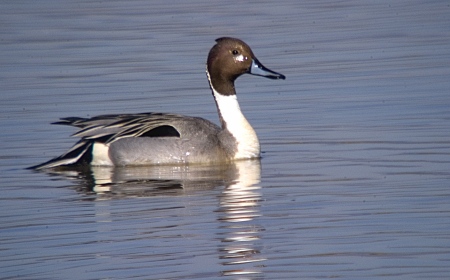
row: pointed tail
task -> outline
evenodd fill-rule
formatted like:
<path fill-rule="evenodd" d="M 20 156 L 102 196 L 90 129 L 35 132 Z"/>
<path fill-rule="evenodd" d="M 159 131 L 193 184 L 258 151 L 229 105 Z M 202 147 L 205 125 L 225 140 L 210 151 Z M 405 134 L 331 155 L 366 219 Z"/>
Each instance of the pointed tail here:
<path fill-rule="evenodd" d="M 88 164 L 92 159 L 92 150 L 93 142 L 88 140 L 83 139 L 78 142 L 66 153 L 41 164 L 29 167 L 27 169 L 41 170 L 44 169 L 53 168 L 61 166 L 66 166 L 76 164 L 80 164 L 84 163 Z"/>

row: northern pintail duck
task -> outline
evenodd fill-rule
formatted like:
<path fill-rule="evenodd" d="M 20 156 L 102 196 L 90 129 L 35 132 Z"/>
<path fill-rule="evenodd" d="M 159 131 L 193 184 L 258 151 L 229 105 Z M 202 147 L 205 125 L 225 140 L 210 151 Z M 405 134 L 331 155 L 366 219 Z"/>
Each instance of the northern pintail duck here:
<path fill-rule="evenodd" d="M 210 50 L 207 61 L 206 74 L 217 106 L 221 127 L 203 118 L 163 113 L 122 114 L 118 115 L 103 115 L 90 118 L 81 118 L 75 117 L 63 118 L 54 124 L 72 125 L 81 129 L 73 135 L 82 138 L 67 153 L 31 168 L 40 169 L 83 164 L 110 166 L 175 164 L 185 164 L 198 163 L 202 164 L 228 162 L 235 160 L 256 158 L 260 157 L 260 143 L 254 130 L 242 113 L 237 100 L 234 82 L 241 75 L 247 73 L 272 79 L 285 79 L 284 75 L 270 70 L 263 66 L 254 55 L 250 47 L 244 41 L 234 38 L 224 37 L 216 40 L 216 44 Z"/>

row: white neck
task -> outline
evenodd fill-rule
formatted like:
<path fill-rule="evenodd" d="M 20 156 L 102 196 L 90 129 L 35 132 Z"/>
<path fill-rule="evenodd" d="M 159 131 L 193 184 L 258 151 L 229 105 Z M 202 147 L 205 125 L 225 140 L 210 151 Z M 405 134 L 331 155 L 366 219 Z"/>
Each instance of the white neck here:
<path fill-rule="evenodd" d="M 242 159 L 255 158 L 260 156 L 260 145 L 256 133 L 240 110 L 236 95 L 230 95 L 226 96 L 219 93 L 211 86 L 218 110 L 227 130 L 231 133 L 238 143 L 237 148 L 237 152 L 234 159 Z"/>

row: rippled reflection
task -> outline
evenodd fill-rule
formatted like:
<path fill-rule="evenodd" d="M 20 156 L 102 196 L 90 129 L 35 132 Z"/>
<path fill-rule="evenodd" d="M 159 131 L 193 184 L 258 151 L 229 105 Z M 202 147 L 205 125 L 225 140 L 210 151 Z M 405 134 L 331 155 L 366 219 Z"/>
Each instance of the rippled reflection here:
<path fill-rule="evenodd" d="M 220 223 L 220 238 L 221 242 L 220 251 L 220 256 L 223 265 L 227 267 L 222 273 L 225 275 L 249 275 L 261 273 L 262 261 L 266 260 L 261 255 L 258 242 L 260 239 L 259 233 L 264 230 L 257 222 L 256 218 L 260 216 L 260 209 L 261 196 L 259 183 L 260 179 L 260 165 L 253 162 L 241 162 L 237 163 L 239 177 L 237 181 L 227 185 L 220 198 L 220 206 L 218 219 Z"/>
<path fill-rule="evenodd" d="M 77 183 L 74 187 L 78 192 L 86 194 L 92 194 L 91 199 L 99 200 L 128 197 L 136 197 L 166 195 L 185 195 L 197 191 L 214 189 L 219 186 L 223 186 L 235 181 L 239 175 L 237 167 L 233 164 L 223 164 L 217 165 L 163 166 L 116 167 L 86 167 L 74 169 L 63 168 L 44 171 L 51 175 L 63 176 L 69 179 L 75 180 Z"/>
<path fill-rule="evenodd" d="M 259 159 L 214 166 L 177 166 L 115 167 L 87 167 L 80 169 L 69 169 L 49 170 L 45 171 L 51 175 L 65 176 L 70 179 L 75 179 L 78 183 L 73 188 L 84 195 L 84 199 L 96 201 L 97 216 L 99 223 L 99 232 L 108 235 L 111 230 L 110 200 L 130 197 L 188 195 L 198 192 L 223 187 L 223 191 L 218 196 L 217 220 L 218 238 L 218 245 L 213 245 L 213 250 L 218 250 L 219 254 L 220 274 L 224 276 L 234 276 L 238 279 L 250 279 L 261 276 L 264 258 L 261 253 L 261 244 L 260 233 L 265 229 L 257 223 L 260 212 L 261 193 L 259 184 L 261 167 Z M 173 209 L 171 205 L 167 205 L 168 209 Z M 165 230 L 168 225 L 162 225 Z"/>

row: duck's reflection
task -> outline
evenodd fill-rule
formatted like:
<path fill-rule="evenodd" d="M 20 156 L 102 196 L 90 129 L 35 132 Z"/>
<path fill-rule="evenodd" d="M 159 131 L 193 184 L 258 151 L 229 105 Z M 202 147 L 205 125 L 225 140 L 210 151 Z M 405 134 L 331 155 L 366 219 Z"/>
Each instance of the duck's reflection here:
<path fill-rule="evenodd" d="M 75 179 L 79 182 L 74 188 L 88 199 L 100 201 L 128 197 L 180 195 L 187 195 L 206 190 L 212 190 L 218 187 L 225 187 L 219 195 L 219 203 L 217 211 L 219 249 L 219 261 L 224 267 L 220 274 L 236 276 L 240 279 L 249 279 L 253 275 L 259 275 L 265 259 L 261 256 L 260 247 L 260 233 L 265 229 L 257 222 L 260 215 L 260 203 L 262 199 L 259 185 L 261 168 L 259 160 L 249 160 L 213 166 L 209 165 L 132 167 L 87 167 L 75 169 L 63 169 L 46 171 L 52 175 L 57 175 Z M 241 278 L 246 274 L 246 278 Z"/>
<path fill-rule="evenodd" d="M 89 166 L 78 168 L 63 168 L 50 170 L 46 170 L 47 174 L 54 175 L 63 176 L 70 179 L 74 179 L 79 183 L 73 187 L 80 193 L 93 195 L 87 199 L 103 200 L 137 196 L 137 197 L 167 195 L 184 195 L 204 190 L 211 190 L 219 186 L 225 186 L 234 182 L 239 175 L 235 164 L 222 164 L 220 165 L 153 166 L 117 167 L 103 167 Z"/>
<path fill-rule="evenodd" d="M 243 161 L 236 163 L 238 178 L 226 187 L 220 197 L 220 204 L 218 221 L 220 221 L 221 236 L 220 257 L 223 261 L 222 264 L 229 268 L 223 271 L 223 275 L 234 275 L 238 276 L 256 274 L 261 273 L 262 261 L 266 260 L 261 255 L 258 245 L 260 238 L 260 233 L 264 230 L 257 222 L 256 218 L 260 216 L 260 209 L 261 196 L 259 183 L 260 181 L 260 163 Z"/>

